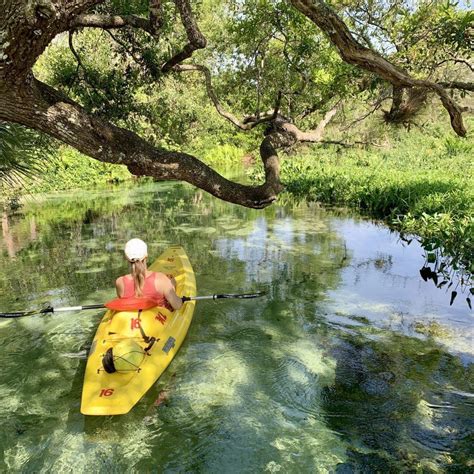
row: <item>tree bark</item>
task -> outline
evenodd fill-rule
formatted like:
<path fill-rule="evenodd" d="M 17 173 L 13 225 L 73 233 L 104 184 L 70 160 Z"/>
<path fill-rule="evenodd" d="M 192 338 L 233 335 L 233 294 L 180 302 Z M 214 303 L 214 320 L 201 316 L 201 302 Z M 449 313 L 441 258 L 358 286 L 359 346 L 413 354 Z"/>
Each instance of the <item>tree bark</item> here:
<path fill-rule="evenodd" d="M 13 85 L 20 85 L 32 79 L 31 70 L 37 59 L 56 35 L 61 32 L 69 29 L 69 22 L 74 18 L 89 8 L 105 0 L 30 0 L 26 2 L 19 0 L 2 1 L 0 8 L 0 82 L 5 81 Z"/>
<path fill-rule="evenodd" d="M 190 4 L 188 0 L 174 0 L 177 7 L 180 13 L 181 20 L 186 32 L 189 43 L 185 47 L 166 62 L 162 67 L 162 72 L 165 73 L 171 70 L 172 68 L 191 56 L 195 50 L 205 48 L 207 43 L 205 38 L 200 31 L 192 13 Z"/>
<path fill-rule="evenodd" d="M 384 111 L 384 118 L 387 123 L 409 123 L 422 109 L 426 102 L 428 91 L 426 88 L 414 88 L 408 89 L 405 95 L 405 88 L 393 86 L 393 90 L 392 105 L 390 111 Z"/>

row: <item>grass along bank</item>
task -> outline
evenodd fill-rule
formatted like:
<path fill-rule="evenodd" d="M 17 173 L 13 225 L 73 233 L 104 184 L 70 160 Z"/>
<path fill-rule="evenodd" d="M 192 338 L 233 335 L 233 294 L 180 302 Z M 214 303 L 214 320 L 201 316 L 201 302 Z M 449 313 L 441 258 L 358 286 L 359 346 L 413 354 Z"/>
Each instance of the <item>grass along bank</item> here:
<path fill-rule="evenodd" d="M 110 184 L 118 184 L 137 178 L 128 171 L 126 166 L 102 162 L 84 155 L 72 148 L 65 146 L 60 146 L 50 158 L 49 163 L 43 166 L 40 171 L 31 179 L 26 179 L 24 187 L 19 189 L 20 194 L 34 194 L 61 191 L 68 191 L 76 189 L 91 189 Z M 226 144 L 222 145 L 215 145 L 203 150 L 199 150 L 197 155 L 206 163 L 219 169 L 239 169 L 239 175 L 241 171 L 242 157 L 246 154 L 242 149 L 234 145 Z"/>
<path fill-rule="evenodd" d="M 363 214 L 382 219 L 405 234 L 417 235 L 426 253 L 426 268 L 422 274 L 424 279 L 432 279 L 438 286 L 451 285 L 453 274 L 458 277 L 451 291 L 456 291 L 459 284 L 463 290 L 471 284 L 474 271 L 474 188 L 473 163 L 474 147 L 472 141 L 457 138 L 449 134 L 429 137 L 413 131 L 389 148 L 376 150 L 344 149 L 334 147 L 309 150 L 297 156 L 284 159 L 282 165 L 282 178 L 288 192 L 297 196 L 331 205 L 342 205 L 358 209 Z"/>
<path fill-rule="evenodd" d="M 26 189 L 29 193 L 44 193 L 77 189 L 85 189 L 108 184 L 116 184 L 130 180 L 133 176 L 125 166 L 106 163 L 87 157 L 71 147 L 64 146 L 60 146 L 51 158 L 49 163 L 42 168 L 40 172 Z"/>

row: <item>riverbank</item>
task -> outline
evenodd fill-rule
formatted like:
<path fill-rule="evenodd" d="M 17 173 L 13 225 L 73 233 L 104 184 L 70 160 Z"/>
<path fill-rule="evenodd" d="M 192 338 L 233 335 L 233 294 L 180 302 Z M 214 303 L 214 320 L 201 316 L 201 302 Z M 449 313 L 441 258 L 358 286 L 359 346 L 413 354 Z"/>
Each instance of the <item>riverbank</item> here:
<path fill-rule="evenodd" d="M 127 166 L 104 163 L 86 156 L 74 149 L 66 146 L 60 146 L 48 165 L 43 168 L 38 178 L 35 178 L 34 185 L 27 190 L 34 194 L 61 191 L 68 191 L 74 189 L 84 189 L 111 184 L 116 184 L 131 180 L 133 176 L 126 167 Z"/>
<path fill-rule="evenodd" d="M 282 179 L 288 192 L 295 196 L 331 205 L 340 205 L 358 209 L 363 214 L 383 220 L 404 234 L 419 236 L 427 258 L 426 265 L 446 278 L 452 270 L 457 271 L 461 285 L 468 285 L 474 269 L 474 181 L 472 161 L 474 150 L 473 142 L 446 135 L 428 137 L 412 132 L 406 139 L 388 147 L 377 150 L 322 148 L 301 153 L 297 156 L 284 159 L 282 165 Z"/>

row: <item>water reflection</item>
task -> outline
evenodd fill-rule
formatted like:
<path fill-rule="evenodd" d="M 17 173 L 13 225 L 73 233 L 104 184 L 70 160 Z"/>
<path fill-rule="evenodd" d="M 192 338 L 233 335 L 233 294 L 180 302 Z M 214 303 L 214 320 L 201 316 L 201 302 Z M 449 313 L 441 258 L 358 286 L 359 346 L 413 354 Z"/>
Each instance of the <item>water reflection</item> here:
<path fill-rule="evenodd" d="M 98 303 L 112 297 L 115 277 L 127 270 L 120 250 L 127 239 L 138 235 L 148 242 L 151 256 L 170 243 L 182 243 L 193 260 L 200 294 L 268 289 L 266 299 L 199 303 L 187 340 L 168 371 L 128 416 L 99 418 L 82 416 L 79 412 L 85 352 L 94 334 L 101 312 L 46 316 L 0 322 L 0 395 L 1 449 L 0 470 L 99 472 L 149 471 L 176 472 L 379 472 L 467 470 L 472 457 L 474 373 L 472 342 L 472 319 L 462 302 L 451 307 L 442 293 L 419 282 L 418 270 L 424 259 L 418 246 L 402 247 L 396 236 L 367 222 L 289 201 L 261 212 L 222 203 L 182 185 L 154 184 L 135 188 L 52 197 L 31 205 L 9 222 L 0 245 L 0 308 L 31 309 L 48 301 L 56 305 Z"/>

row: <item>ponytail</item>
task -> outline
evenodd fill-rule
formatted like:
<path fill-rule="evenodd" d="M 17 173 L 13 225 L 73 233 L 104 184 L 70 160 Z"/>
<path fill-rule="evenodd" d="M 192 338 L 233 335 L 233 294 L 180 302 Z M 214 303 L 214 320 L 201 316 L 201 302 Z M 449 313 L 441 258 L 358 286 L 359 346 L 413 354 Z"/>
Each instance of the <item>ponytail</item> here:
<path fill-rule="evenodd" d="M 146 273 L 146 259 L 141 260 L 131 261 L 131 274 L 133 278 L 134 282 L 135 294 L 136 297 L 140 297 L 144 294 L 142 293 L 144 285 Z"/>

